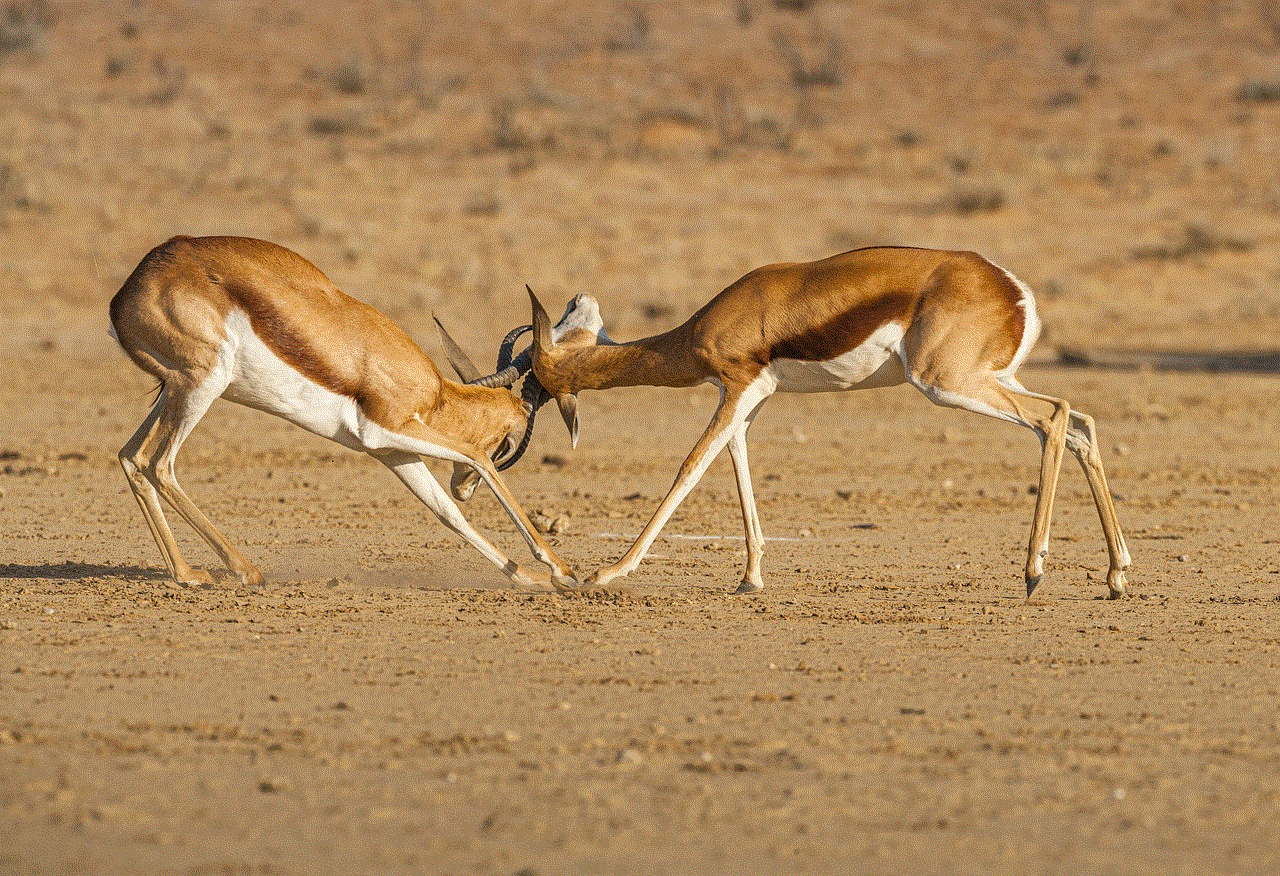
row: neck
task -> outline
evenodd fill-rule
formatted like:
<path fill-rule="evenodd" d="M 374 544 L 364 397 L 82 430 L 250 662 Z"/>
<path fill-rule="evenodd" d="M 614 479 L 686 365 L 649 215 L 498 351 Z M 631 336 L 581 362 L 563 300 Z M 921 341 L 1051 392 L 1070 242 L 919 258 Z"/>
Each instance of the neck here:
<path fill-rule="evenodd" d="M 519 401 L 505 388 L 490 388 L 460 384 L 444 380 L 430 410 L 426 411 L 423 419 L 429 421 L 431 427 L 448 436 L 478 446 L 484 446 L 489 439 L 516 426 L 523 416 Z"/>
<path fill-rule="evenodd" d="M 639 385 L 680 387 L 694 385 L 709 376 L 693 359 L 683 338 L 687 327 L 681 326 L 667 333 L 620 344 L 608 341 L 597 346 L 558 348 L 545 356 L 536 369 L 540 382 L 555 394 L 576 392 L 589 389 L 605 389 Z"/>

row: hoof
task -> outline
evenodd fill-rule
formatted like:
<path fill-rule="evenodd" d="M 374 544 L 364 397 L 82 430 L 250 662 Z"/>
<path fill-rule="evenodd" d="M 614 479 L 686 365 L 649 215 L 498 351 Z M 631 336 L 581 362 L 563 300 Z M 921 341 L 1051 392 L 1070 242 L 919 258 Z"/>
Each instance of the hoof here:
<path fill-rule="evenodd" d="M 531 577 L 522 570 L 518 569 L 508 575 L 510 581 L 514 589 L 521 591 L 540 592 L 546 592 L 553 588 L 553 583 L 538 580 Z"/>
<path fill-rule="evenodd" d="M 750 594 L 757 593 L 763 590 L 764 586 L 762 582 L 752 582 L 744 579 L 735 590 L 735 594 Z"/>
<path fill-rule="evenodd" d="M 213 587 L 215 582 L 213 576 L 205 570 L 201 569 L 188 569 L 173 579 L 180 587 L 192 587 L 194 586 L 208 588 Z"/>
<path fill-rule="evenodd" d="M 239 580 L 242 586 L 253 587 L 260 587 L 265 585 L 265 579 L 261 572 L 256 568 L 252 568 L 247 571 L 235 572 L 236 576 Z"/>
<path fill-rule="evenodd" d="M 621 573 L 615 572 L 608 568 L 603 568 L 592 573 L 586 580 L 586 586 L 593 587 L 604 587 L 608 585 L 616 579 L 624 577 Z"/>
<path fill-rule="evenodd" d="M 559 592 L 577 592 L 580 588 L 580 584 L 576 578 L 570 574 L 566 574 L 552 573 L 550 578 L 552 587 Z"/>
<path fill-rule="evenodd" d="M 1108 598 L 1114 600 L 1124 598 L 1127 594 L 1127 583 L 1123 570 L 1118 570 L 1108 574 L 1108 583 L 1109 591 Z"/>
<path fill-rule="evenodd" d="M 1026 576 L 1026 594 L 1028 599 L 1029 599 L 1042 580 L 1043 575 Z"/>

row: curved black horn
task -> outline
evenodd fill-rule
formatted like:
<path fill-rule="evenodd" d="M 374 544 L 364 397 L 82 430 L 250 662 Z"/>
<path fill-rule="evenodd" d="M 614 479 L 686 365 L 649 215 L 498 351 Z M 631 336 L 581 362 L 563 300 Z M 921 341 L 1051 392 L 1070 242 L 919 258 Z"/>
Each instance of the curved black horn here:
<path fill-rule="evenodd" d="M 511 330 L 504 338 L 500 345 L 497 362 L 497 370 L 501 371 L 512 363 L 515 342 L 525 333 L 532 331 L 532 325 L 524 325 Z"/>
<path fill-rule="evenodd" d="M 529 411 L 525 431 L 518 445 L 511 455 L 500 463 L 496 463 L 496 469 L 501 472 L 513 466 L 524 454 L 529 444 L 533 434 L 535 421 L 538 409 L 552 397 L 542 386 L 531 372 L 526 378 L 522 388 L 521 396 Z"/>
<path fill-rule="evenodd" d="M 514 364 L 500 371 L 484 377 L 480 377 L 467 381 L 469 385 L 475 385 L 493 388 L 503 386 L 510 386 L 520 378 L 523 372 Z"/>
<path fill-rule="evenodd" d="M 469 384 L 489 387 L 510 386 L 531 369 L 531 353 L 527 350 L 512 361 L 511 354 L 517 339 L 526 332 L 532 330 L 532 326 L 521 326 L 508 333 L 500 346 L 497 367 L 494 373 L 481 378 L 478 374 L 465 382 Z"/>

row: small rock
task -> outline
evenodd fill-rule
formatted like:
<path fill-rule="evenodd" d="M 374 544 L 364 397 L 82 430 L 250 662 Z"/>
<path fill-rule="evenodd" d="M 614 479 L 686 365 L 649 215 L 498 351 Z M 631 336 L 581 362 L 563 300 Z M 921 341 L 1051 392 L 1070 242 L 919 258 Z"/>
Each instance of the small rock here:
<path fill-rule="evenodd" d="M 614 762 L 620 766 L 632 768 L 637 767 L 644 762 L 643 756 L 634 748 L 628 748 L 619 752 Z"/>

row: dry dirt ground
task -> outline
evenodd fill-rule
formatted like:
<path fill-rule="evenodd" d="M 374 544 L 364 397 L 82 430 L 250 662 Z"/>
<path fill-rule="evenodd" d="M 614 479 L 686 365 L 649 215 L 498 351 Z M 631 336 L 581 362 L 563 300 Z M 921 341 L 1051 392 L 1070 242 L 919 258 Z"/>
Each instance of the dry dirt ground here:
<path fill-rule="evenodd" d="M 792 2 L 359 4 L 130 2 L 62 5 L 24 0 L 0 5 L 0 873 L 10 874 L 625 873 L 1275 873 L 1280 866 L 1280 604 L 1277 334 L 1280 317 L 1280 7 L 1275 2 L 923 3 Z M 178 460 L 189 493 L 269 575 L 264 588 L 172 586 L 114 458 L 145 413 L 149 384 L 106 336 L 106 302 L 147 248 L 178 232 L 264 236 L 303 252 L 347 291 L 388 311 L 437 355 L 428 315 L 439 310 L 468 348 L 489 361 L 502 331 L 525 320 L 524 281 L 555 302 L 584 289 L 602 299 L 615 338 L 665 330 L 750 267 L 882 242 L 976 248 L 1036 287 L 1048 330 L 1022 378 L 1096 416 L 1133 563 L 1130 599 L 1106 602 L 1102 536 L 1079 468 L 1064 464 L 1046 581 L 1028 602 L 1020 576 L 1038 454 L 1029 432 L 934 407 L 911 389 L 773 399 L 752 430 L 752 463 L 768 545 L 764 593 L 732 597 L 743 563 L 740 519 L 728 462 L 717 462 L 624 590 L 595 597 L 513 593 L 376 463 L 252 411 L 216 404 Z M 584 574 L 615 558 L 647 518 L 712 410 L 713 392 L 639 389 L 583 395 L 583 444 L 572 452 L 553 413 L 508 481 L 527 508 L 568 521 L 557 549 Z M 528 557 L 491 495 L 477 495 L 466 514 L 519 559 Z M 193 562 L 214 563 L 189 530 L 178 532 Z"/>

